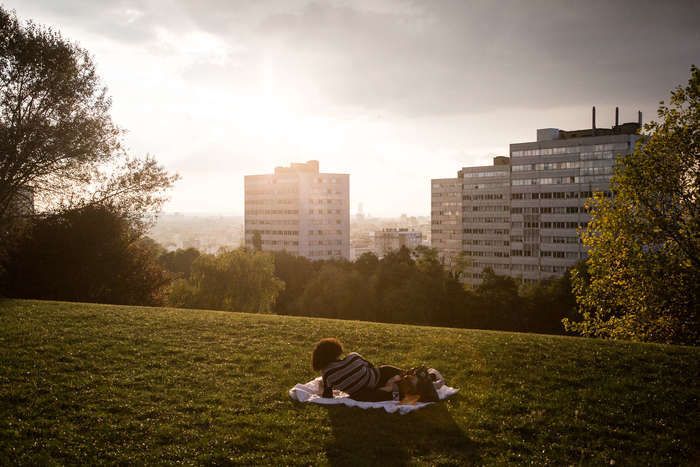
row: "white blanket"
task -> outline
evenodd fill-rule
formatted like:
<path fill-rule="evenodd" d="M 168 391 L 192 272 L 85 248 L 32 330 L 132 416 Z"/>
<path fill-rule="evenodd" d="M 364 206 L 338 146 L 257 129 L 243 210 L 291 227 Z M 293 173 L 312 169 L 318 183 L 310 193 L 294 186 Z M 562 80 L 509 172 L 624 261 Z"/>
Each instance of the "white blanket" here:
<path fill-rule="evenodd" d="M 347 394 L 338 390 L 334 390 L 334 398 L 328 398 L 321 397 L 322 391 L 320 387 L 321 377 L 317 378 L 304 384 L 298 384 L 289 390 L 289 395 L 291 399 L 300 402 L 308 402 L 325 405 L 336 405 L 340 404 L 352 407 L 357 407 L 365 409 L 372 408 L 378 408 L 386 410 L 389 413 L 396 413 L 405 414 L 423 408 L 432 403 L 401 404 L 395 401 L 369 402 L 357 401 L 349 398 Z M 458 389 L 444 385 L 437 390 L 438 397 L 443 400 L 457 393 Z"/>

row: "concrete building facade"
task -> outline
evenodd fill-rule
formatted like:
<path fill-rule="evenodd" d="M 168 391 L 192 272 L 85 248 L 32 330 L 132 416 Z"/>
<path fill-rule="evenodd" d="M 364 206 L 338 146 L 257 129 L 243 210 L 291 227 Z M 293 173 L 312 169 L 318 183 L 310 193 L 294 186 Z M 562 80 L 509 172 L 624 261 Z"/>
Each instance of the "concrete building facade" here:
<path fill-rule="evenodd" d="M 422 243 L 422 236 L 421 232 L 412 229 L 404 228 L 386 228 L 379 231 L 373 232 L 372 237 L 373 251 L 376 256 L 381 258 L 391 251 L 398 250 L 404 246 L 410 250 L 413 250 Z"/>
<path fill-rule="evenodd" d="M 431 246 L 438 250 L 446 261 L 452 260 L 461 252 L 462 232 L 462 179 L 458 178 L 444 178 L 431 180 Z"/>
<path fill-rule="evenodd" d="M 641 124 L 641 114 L 637 123 L 619 124 L 616 110 L 616 124 L 611 128 L 596 128 L 594 108 L 592 129 L 567 131 L 551 128 L 537 130 L 537 141 L 510 144 L 510 157 L 496 157 L 492 166 L 466 167 L 459 171 L 457 179 L 450 179 L 454 185 L 461 185 L 462 194 L 460 198 L 461 228 L 459 241 L 462 253 L 470 262 L 463 276 L 467 283 L 479 284 L 483 268 L 489 267 L 497 273 L 520 278 L 527 283 L 562 275 L 569 267 L 587 255 L 579 239 L 579 229 L 585 228 L 590 218 L 585 209 L 586 200 L 596 191 L 610 195 L 610 184 L 615 158 L 633 151 L 639 138 L 638 131 Z M 445 217 L 444 213 L 442 186 L 445 179 L 434 179 L 432 191 L 434 228 L 444 237 L 441 227 Z M 452 258 L 456 254 L 452 244 L 433 242 L 443 257 Z M 451 204 L 456 197 L 452 195 L 449 199 Z M 450 214 L 455 206 L 450 204 Z"/>
<path fill-rule="evenodd" d="M 349 174 L 320 173 L 318 160 L 304 163 L 293 163 L 288 167 L 277 167 L 273 174 L 245 176 L 245 245 L 252 248 L 255 232 L 260 233 L 263 251 L 285 251 L 314 260 L 329 259 L 350 259 Z"/>
<path fill-rule="evenodd" d="M 461 249 L 469 264 L 463 273 L 464 280 L 472 283 L 480 281 L 482 269 L 489 266 L 498 274 L 510 274 L 510 172 L 509 157 L 495 157 L 493 166 L 467 167 L 459 171 L 458 175 L 462 182 L 462 202 Z"/>

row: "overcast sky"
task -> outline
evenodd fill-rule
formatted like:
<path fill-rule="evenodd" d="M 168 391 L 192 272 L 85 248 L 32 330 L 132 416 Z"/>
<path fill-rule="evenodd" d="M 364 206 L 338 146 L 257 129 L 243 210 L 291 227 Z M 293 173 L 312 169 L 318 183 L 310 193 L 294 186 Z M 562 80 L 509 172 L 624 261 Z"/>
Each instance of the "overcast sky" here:
<path fill-rule="evenodd" d="M 430 214 L 430 178 L 453 177 L 461 166 L 489 164 L 494 155 L 507 155 L 509 143 L 535 140 L 536 128 L 553 127 L 569 129 L 590 128 L 590 106 L 597 105 L 598 126 L 612 125 L 615 105 L 621 106 L 621 121 L 636 121 L 638 109 L 643 111 L 645 120 L 653 119 L 659 100 L 666 99 L 671 88 L 687 82 L 691 63 L 700 64 L 700 1 L 523 1 L 401 1 L 397 0 L 327 1 L 138 0 L 134 1 L 61 0 L 4 0 L 4 7 L 15 9 L 19 17 L 55 27 L 92 53 L 113 101 L 113 118 L 129 132 L 125 141 L 134 154 L 152 154 L 169 169 L 181 175 L 165 211 L 243 213 L 243 175 L 271 172 L 275 166 L 318 158 L 322 171 L 351 173 L 351 213 L 361 201 L 371 215 Z"/>

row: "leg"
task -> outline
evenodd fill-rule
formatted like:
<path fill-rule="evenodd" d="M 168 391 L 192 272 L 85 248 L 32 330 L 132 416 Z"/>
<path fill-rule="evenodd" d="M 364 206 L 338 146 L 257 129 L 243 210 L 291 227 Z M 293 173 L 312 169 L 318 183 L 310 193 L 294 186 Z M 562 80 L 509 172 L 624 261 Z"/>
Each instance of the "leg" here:
<path fill-rule="evenodd" d="M 371 402 L 388 401 L 393 399 L 392 393 L 376 389 L 364 388 L 349 397 L 353 399 L 359 401 Z"/>
<path fill-rule="evenodd" d="M 380 374 L 379 379 L 377 383 L 377 387 L 381 387 L 385 386 L 388 380 L 394 376 L 402 374 L 403 370 L 399 368 L 393 366 L 387 365 L 382 365 L 378 367 Z"/>

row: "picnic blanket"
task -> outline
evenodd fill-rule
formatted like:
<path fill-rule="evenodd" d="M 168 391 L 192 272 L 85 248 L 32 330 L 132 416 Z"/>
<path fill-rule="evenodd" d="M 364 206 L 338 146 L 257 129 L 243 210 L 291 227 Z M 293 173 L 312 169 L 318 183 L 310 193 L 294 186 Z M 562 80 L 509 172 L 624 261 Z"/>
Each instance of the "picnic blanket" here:
<path fill-rule="evenodd" d="M 298 384 L 289 390 L 289 395 L 291 399 L 300 402 L 307 402 L 325 405 L 345 405 L 351 407 L 357 407 L 365 409 L 372 408 L 384 409 L 387 413 L 396 413 L 405 414 L 422 408 L 432 404 L 432 402 L 411 404 L 401 404 L 395 401 L 370 402 L 358 401 L 349 398 L 348 394 L 334 389 L 334 398 L 328 398 L 321 397 L 322 392 L 320 385 L 322 378 L 318 377 L 304 384 Z M 460 390 L 444 385 L 436 390 L 441 401 L 457 393 Z"/>

